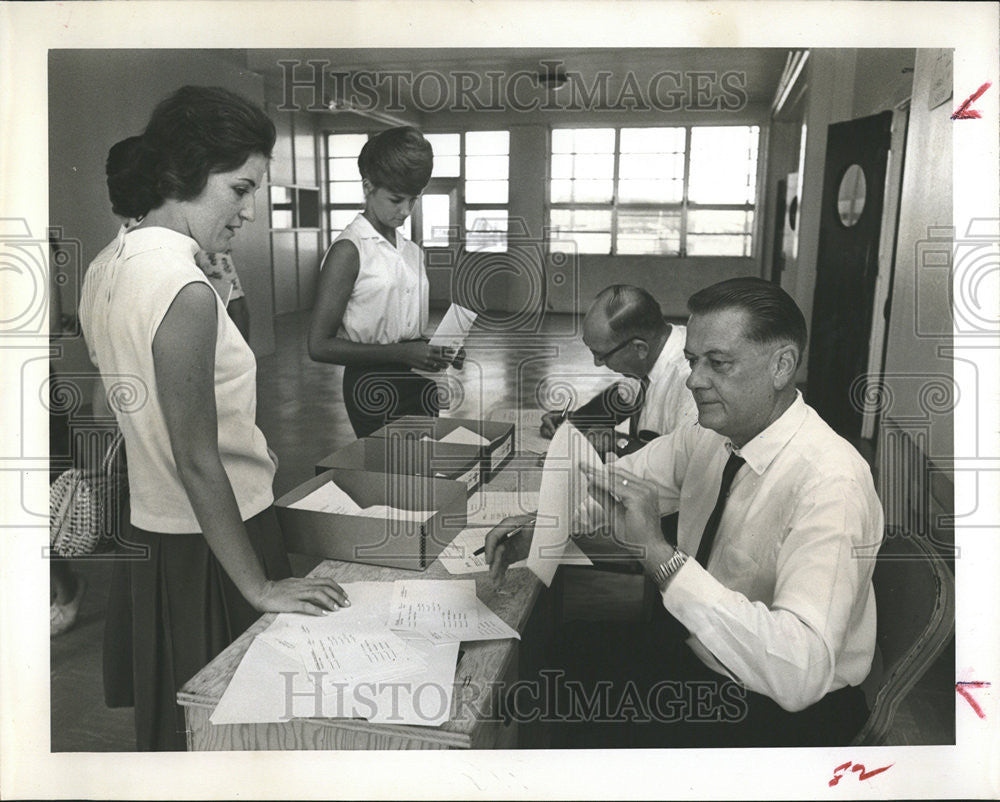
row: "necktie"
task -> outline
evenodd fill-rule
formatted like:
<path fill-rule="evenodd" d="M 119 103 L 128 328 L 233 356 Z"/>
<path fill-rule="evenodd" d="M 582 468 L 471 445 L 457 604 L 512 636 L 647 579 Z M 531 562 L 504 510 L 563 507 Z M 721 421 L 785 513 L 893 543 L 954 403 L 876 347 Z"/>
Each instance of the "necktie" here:
<path fill-rule="evenodd" d="M 697 562 L 706 567 L 722 516 L 728 494 L 734 478 L 740 467 L 745 463 L 745 459 L 732 452 L 724 468 L 719 494 L 714 508 L 706 524 L 698 549 L 696 557 Z"/>
<path fill-rule="evenodd" d="M 639 421 L 645 401 L 645 398 L 650 382 L 649 376 L 643 376 L 640 380 L 640 386 L 635 401 L 635 410 L 630 418 L 629 431 L 630 438 L 638 438 L 639 430 Z"/>

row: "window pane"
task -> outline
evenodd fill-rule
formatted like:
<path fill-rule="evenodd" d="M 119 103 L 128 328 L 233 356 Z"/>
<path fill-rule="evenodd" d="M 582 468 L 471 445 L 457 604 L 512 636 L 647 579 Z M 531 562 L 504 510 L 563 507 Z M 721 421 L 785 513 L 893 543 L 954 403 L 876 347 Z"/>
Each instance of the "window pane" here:
<path fill-rule="evenodd" d="M 329 185 L 329 202 L 333 204 L 364 204 L 364 195 L 362 185 L 360 181 L 351 181 L 349 182 L 331 182 Z"/>
<path fill-rule="evenodd" d="M 619 177 L 623 179 L 646 178 L 654 178 L 676 180 L 683 180 L 683 173 L 684 167 L 683 154 L 651 154 L 629 155 L 624 154 L 620 157 L 619 170 Z"/>
<path fill-rule="evenodd" d="M 755 197 L 758 136 L 759 130 L 757 126 L 734 126 L 730 127 L 692 127 L 689 196 L 689 200 L 696 203 L 755 203 Z"/>
<path fill-rule="evenodd" d="M 551 185 L 551 202 L 555 203 L 566 202 L 582 202 L 609 203 L 612 198 L 613 180 L 552 180 Z"/>
<path fill-rule="evenodd" d="M 328 136 L 328 157 L 348 157 L 356 160 L 368 138 L 366 134 L 334 134 Z"/>
<path fill-rule="evenodd" d="M 503 252 L 507 250 L 507 237 L 508 223 L 506 210 L 486 210 L 466 211 L 465 218 L 466 239 L 465 244 L 465 250 L 472 252 Z"/>
<path fill-rule="evenodd" d="M 278 229 L 293 228 L 293 218 L 291 210 L 272 210 L 271 215 L 271 227 Z"/>
<path fill-rule="evenodd" d="M 687 238 L 687 249 L 688 255 L 697 256 L 751 256 L 751 237 L 747 235 L 709 235 L 689 234 Z"/>
<path fill-rule="evenodd" d="M 505 155 L 509 153 L 509 131 L 493 131 L 491 132 L 470 132 L 465 134 L 466 140 L 466 152 L 467 156 L 482 155 Z"/>
<path fill-rule="evenodd" d="M 685 144 L 685 129 L 676 127 L 670 128 L 623 128 L 620 133 L 620 150 L 621 154 L 632 153 L 671 153 L 678 152 L 683 153 Z"/>
<path fill-rule="evenodd" d="M 618 229 L 617 252 L 621 254 L 678 254 L 680 246 L 680 211 L 620 211 L 618 217 Z"/>
<path fill-rule="evenodd" d="M 427 246 L 445 246 L 449 244 L 450 200 L 447 194 L 423 195 L 421 199 L 422 221 L 422 245 Z"/>
<path fill-rule="evenodd" d="M 329 211 L 329 224 L 331 231 L 331 235 L 334 237 L 342 231 L 356 216 L 360 210 L 351 210 L 333 209 Z"/>
<path fill-rule="evenodd" d="M 495 180 L 493 181 L 466 181 L 465 186 L 465 202 L 470 203 L 508 203 L 508 180 Z"/>
<path fill-rule="evenodd" d="M 356 156 L 355 158 L 336 158 L 329 160 L 329 179 L 333 181 L 360 181 L 361 177 L 358 168 Z"/>
<path fill-rule="evenodd" d="M 605 129 L 553 129 L 552 134 L 552 153 L 614 153 L 615 129 L 607 128 Z"/>
<path fill-rule="evenodd" d="M 550 240 L 550 252 L 557 253 L 603 254 L 607 255 L 611 253 L 611 233 L 584 233 L 576 232 L 568 235 L 562 235 L 557 239 Z"/>
<path fill-rule="evenodd" d="M 752 234 L 754 215 L 753 211 L 733 210 L 689 210 L 688 217 L 688 232 L 703 234 Z"/>
<path fill-rule="evenodd" d="M 485 179 L 506 179 L 508 175 L 508 167 L 509 157 L 505 155 L 499 156 L 471 156 L 466 158 L 466 170 L 465 175 L 466 179 L 480 180 Z"/>
<path fill-rule="evenodd" d="M 612 218 L 610 210 L 594 209 L 552 209 L 551 214 L 551 226 L 562 232 L 581 231 L 593 231 L 610 232 Z"/>
<path fill-rule="evenodd" d="M 626 203 L 677 203 L 682 200 L 683 180 L 668 181 L 646 180 L 623 180 L 619 182 L 619 201 Z"/>
<path fill-rule="evenodd" d="M 284 204 L 291 203 L 291 189 L 283 186 L 271 185 L 270 190 L 270 200 L 271 204 Z"/>
<path fill-rule="evenodd" d="M 447 155 L 439 157 L 435 154 L 432 172 L 432 176 L 439 177 L 456 177 L 460 175 L 460 157 Z"/>
<path fill-rule="evenodd" d="M 425 134 L 425 139 L 431 144 L 434 154 L 436 160 L 438 156 L 455 155 L 459 155 L 460 151 L 460 134 L 454 133 L 446 134 Z"/>

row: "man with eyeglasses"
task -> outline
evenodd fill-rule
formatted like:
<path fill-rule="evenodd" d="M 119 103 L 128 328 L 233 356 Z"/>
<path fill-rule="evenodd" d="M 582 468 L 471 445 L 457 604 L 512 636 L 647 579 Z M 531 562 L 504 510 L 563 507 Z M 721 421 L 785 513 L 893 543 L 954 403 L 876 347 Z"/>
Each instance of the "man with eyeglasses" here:
<path fill-rule="evenodd" d="M 552 437 L 556 429 L 567 419 L 583 431 L 593 434 L 607 433 L 608 437 L 591 437 L 600 451 L 614 451 L 618 456 L 635 451 L 656 437 L 670 432 L 686 421 L 693 424 L 697 418 L 697 408 L 685 382 L 690 371 L 684 356 L 685 326 L 667 324 L 657 301 L 643 288 L 621 284 L 607 287 L 597 295 L 583 321 L 583 341 L 592 353 L 595 366 L 604 366 L 626 377 L 625 381 L 615 383 L 567 416 L 557 410 L 543 415 L 540 431 L 544 437 Z M 612 434 L 615 427 L 627 420 L 629 424 L 628 434 Z"/>

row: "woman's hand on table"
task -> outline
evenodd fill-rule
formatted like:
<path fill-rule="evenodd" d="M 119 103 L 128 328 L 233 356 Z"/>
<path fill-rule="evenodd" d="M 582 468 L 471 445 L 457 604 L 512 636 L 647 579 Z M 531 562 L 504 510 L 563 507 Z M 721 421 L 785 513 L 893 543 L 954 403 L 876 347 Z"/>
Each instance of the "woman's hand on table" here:
<path fill-rule="evenodd" d="M 342 607 L 350 606 L 350 602 L 342 588 L 333 579 L 322 577 L 292 578 L 275 581 L 266 581 L 255 599 L 250 600 L 253 606 L 261 612 L 298 613 L 320 615 L 327 611 L 335 611 Z"/>
<path fill-rule="evenodd" d="M 490 568 L 490 575 L 494 583 L 501 582 L 508 566 L 526 558 L 529 552 L 533 534 L 535 515 L 519 515 L 507 517 L 487 533 L 485 540 L 485 559 Z"/>
<path fill-rule="evenodd" d="M 415 369 L 429 371 L 438 371 L 445 368 L 451 363 L 443 348 L 429 345 L 426 341 L 418 340 L 400 343 L 394 346 L 399 361 Z"/>

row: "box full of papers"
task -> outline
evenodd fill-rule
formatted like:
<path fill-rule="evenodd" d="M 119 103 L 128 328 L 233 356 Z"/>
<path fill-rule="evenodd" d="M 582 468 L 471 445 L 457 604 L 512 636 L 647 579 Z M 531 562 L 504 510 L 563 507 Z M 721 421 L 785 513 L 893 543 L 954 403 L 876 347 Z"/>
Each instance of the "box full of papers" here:
<path fill-rule="evenodd" d="M 513 453 L 514 425 L 508 422 L 458 418 L 444 418 L 404 416 L 372 433 L 372 437 L 424 440 L 434 440 L 440 446 L 445 444 L 471 446 L 477 448 L 479 452 L 482 476 L 482 483 L 486 483 L 496 475 Z"/>
<path fill-rule="evenodd" d="M 446 479 L 335 468 L 313 477 L 275 501 L 275 508 L 289 551 L 325 558 L 423 571 L 465 526 L 467 491 L 463 483 Z"/>

